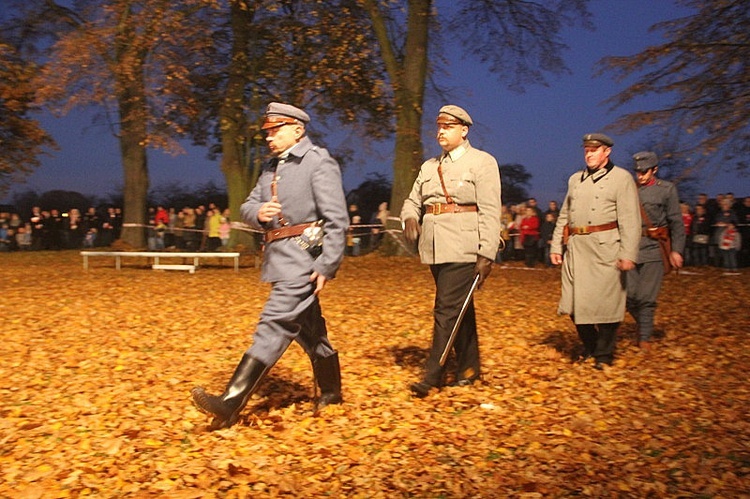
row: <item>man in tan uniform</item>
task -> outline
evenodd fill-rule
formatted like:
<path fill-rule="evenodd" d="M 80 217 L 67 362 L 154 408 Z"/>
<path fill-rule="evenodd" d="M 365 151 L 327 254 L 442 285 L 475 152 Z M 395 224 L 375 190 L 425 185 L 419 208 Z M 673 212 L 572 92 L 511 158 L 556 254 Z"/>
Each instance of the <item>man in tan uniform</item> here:
<path fill-rule="evenodd" d="M 594 357 L 597 370 L 613 363 L 617 329 L 624 316 L 626 300 L 626 290 L 623 272 L 634 269 L 641 232 L 641 224 L 638 195 L 635 183 L 629 172 L 613 164 L 610 158 L 613 142 L 611 138 L 601 133 L 592 133 L 583 136 L 584 157 L 587 167 L 571 176 L 568 182 L 568 190 L 557 221 L 551 245 L 550 260 L 555 265 L 562 265 L 562 291 L 558 313 L 571 315 L 584 348 L 581 360 Z M 563 259 L 564 232 L 568 234 L 567 251 Z"/>
<path fill-rule="evenodd" d="M 479 274 L 479 284 L 488 276 L 499 245 L 501 202 L 501 188 L 498 164 L 492 155 L 472 147 L 466 137 L 473 122 L 468 113 L 458 106 L 449 105 L 441 108 L 437 120 L 437 140 L 442 149 L 441 154 L 426 161 L 422 166 L 409 196 L 405 201 L 401 212 L 405 237 L 412 242 L 419 240 L 419 251 L 422 263 L 429 264 L 436 286 L 433 339 L 423 381 L 411 384 L 410 389 L 418 397 L 425 397 L 431 389 L 442 387 L 444 370 L 439 361 L 449 341 L 450 335 L 474 279 Z M 458 363 L 455 384 L 460 385 L 471 385 L 480 375 L 479 349 L 473 300 L 469 305 L 453 345 Z"/>

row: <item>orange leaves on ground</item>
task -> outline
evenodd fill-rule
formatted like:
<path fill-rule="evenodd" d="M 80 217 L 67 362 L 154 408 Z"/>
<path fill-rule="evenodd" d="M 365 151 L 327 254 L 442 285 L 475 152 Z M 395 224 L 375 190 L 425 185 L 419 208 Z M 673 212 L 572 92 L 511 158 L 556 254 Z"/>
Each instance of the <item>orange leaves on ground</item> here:
<path fill-rule="evenodd" d="M 750 364 L 747 274 L 723 277 L 717 269 L 700 269 L 665 279 L 656 325 L 662 334 L 649 354 L 633 346 L 634 325 L 629 318 L 622 324 L 616 366 L 602 372 L 569 360 L 579 345 L 571 322 L 554 314 L 559 293 L 559 270 L 527 270 L 514 264 L 497 267 L 476 299 L 483 367 L 483 381 L 469 388 L 449 387 L 420 400 L 410 397 L 407 384 L 420 378 L 430 340 L 433 285 L 428 269 L 412 259 L 369 256 L 346 260 L 338 278 L 325 288 L 322 300 L 332 342 L 340 352 L 345 402 L 313 417 L 313 379 L 308 359 L 297 345 L 290 348 L 249 403 L 238 426 L 217 432 L 206 433 L 207 417 L 191 406 L 189 390 L 197 384 L 220 392 L 251 339 L 252 330 L 268 293 L 250 259 L 238 274 L 229 268 L 203 267 L 194 274 L 152 271 L 145 264 L 116 270 L 102 263 L 83 273 L 77 252 L 2 255 L 4 325 L 0 354 L 0 497 L 31 498 L 91 495 L 147 497 L 394 497 L 701 496 L 734 497 L 750 495 L 746 484 L 750 470 L 750 400 L 745 367 Z"/>

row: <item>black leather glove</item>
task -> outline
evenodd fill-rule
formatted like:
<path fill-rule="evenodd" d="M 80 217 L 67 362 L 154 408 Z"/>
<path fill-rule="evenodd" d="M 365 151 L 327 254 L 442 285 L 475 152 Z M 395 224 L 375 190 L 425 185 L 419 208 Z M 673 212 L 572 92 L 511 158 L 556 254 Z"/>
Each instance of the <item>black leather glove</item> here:
<path fill-rule="evenodd" d="M 403 233 L 408 242 L 415 243 L 419 237 L 421 233 L 421 229 L 417 220 L 412 218 L 404 220 L 404 229 Z"/>
<path fill-rule="evenodd" d="M 479 279 L 477 287 L 481 287 L 484 281 L 489 275 L 491 271 L 491 267 L 493 262 L 489 258 L 479 255 L 478 254 L 477 259 L 475 266 L 475 275 L 479 275 Z"/>

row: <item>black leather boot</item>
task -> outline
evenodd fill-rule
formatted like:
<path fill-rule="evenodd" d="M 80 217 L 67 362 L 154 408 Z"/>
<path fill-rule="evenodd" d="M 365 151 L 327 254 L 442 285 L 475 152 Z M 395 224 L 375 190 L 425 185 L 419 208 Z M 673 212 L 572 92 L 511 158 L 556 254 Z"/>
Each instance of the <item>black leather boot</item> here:
<path fill-rule="evenodd" d="M 268 370 L 267 366 L 258 360 L 245 354 L 238 365 L 223 394 L 219 396 L 209 394 L 201 387 L 196 387 L 191 391 L 195 404 L 202 410 L 214 416 L 209 428 L 213 430 L 228 428 L 236 423 L 249 398 L 256 390 L 260 382 Z"/>
<path fill-rule="evenodd" d="M 321 395 L 316 402 L 315 411 L 316 413 L 325 407 L 332 404 L 340 404 L 343 400 L 341 394 L 341 385 L 340 366 L 337 352 L 325 357 L 321 357 L 314 360 L 313 365 L 314 374 L 318 385 L 321 391 Z"/>

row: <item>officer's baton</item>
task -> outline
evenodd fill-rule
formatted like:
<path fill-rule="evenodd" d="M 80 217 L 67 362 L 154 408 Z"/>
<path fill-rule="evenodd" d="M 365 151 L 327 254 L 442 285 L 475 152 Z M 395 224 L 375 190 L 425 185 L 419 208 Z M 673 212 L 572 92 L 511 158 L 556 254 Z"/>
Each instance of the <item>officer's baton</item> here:
<path fill-rule="evenodd" d="M 453 328 L 446 346 L 440 358 L 439 364 L 442 368 L 444 366 L 448 356 L 455 341 L 458 331 L 467 309 L 471 301 L 472 296 L 478 285 L 480 276 L 477 274 L 474 279 L 467 295 L 466 299 L 465 299 Z"/>

